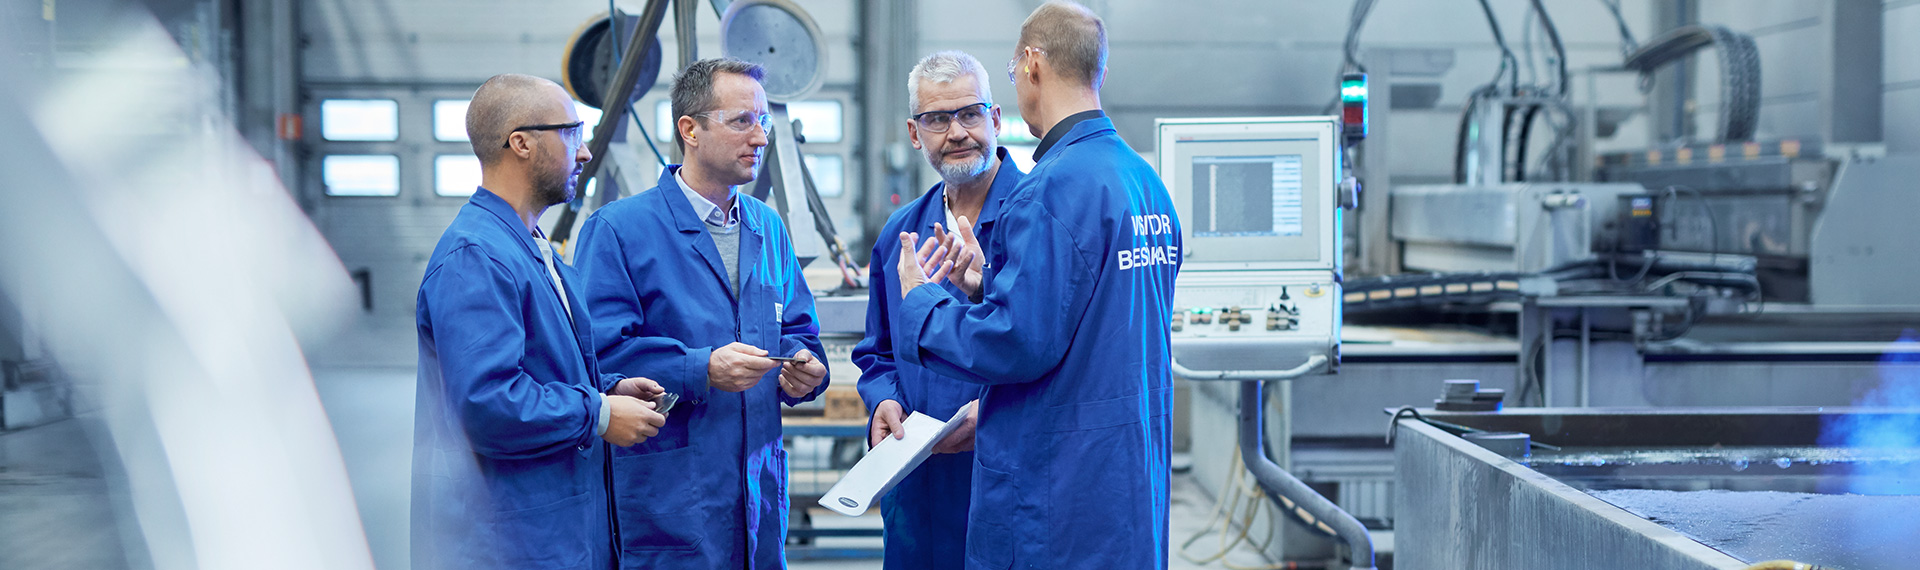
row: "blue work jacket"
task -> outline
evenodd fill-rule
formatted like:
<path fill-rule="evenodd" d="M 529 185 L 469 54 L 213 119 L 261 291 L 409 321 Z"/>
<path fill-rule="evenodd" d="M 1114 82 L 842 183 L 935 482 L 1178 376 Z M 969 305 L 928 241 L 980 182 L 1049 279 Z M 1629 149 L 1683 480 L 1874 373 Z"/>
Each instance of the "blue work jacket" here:
<path fill-rule="evenodd" d="M 588 316 L 578 297 L 569 297 L 570 319 L 529 230 L 504 200 L 482 188 L 460 210 L 432 253 L 418 294 L 416 317 L 419 352 L 414 444 L 411 531 L 413 569 L 486 568 L 570 568 L 603 570 L 614 566 L 614 522 L 609 505 L 608 445 L 595 433 L 603 396 L 619 377 L 599 374 L 592 354 Z M 569 293 L 577 289 L 572 268 L 556 264 Z"/>
<path fill-rule="evenodd" d="M 909 414 L 917 411 L 944 421 L 953 416 L 961 406 L 978 398 L 985 388 L 977 384 L 948 378 L 917 365 L 899 362 L 894 356 L 891 317 L 900 301 L 895 266 L 884 261 L 897 258 L 899 232 L 918 232 L 923 238 L 934 235 L 934 224 L 947 225 L 944 204 L 946 192 L 944 181 L 893 214 L 878 235 L 872 253 L 869 302 L 865 338 L 853 349 L 852 361 L 864 371 L 857 387 L 870 415 L 881 401 L 894 400 Z M 973 452 L 933 455 L 900 482 L 881 502 L 885 538 L 884 564 L 888 570 L 964 568 L 966 527 L 973 466 Z M 978 220 L 974 220 L 977 236 L 984 245 L 987 234 L 996 223 L 1001 204 L 1024 176 L 1003 147 L 997 153 L 1000 161 Z M 949 281 L 940 286 L 959 299 L 966 295 Z"/>
<path fill-rule="evenodd" d="M 782 568 L 789 506 L 787 456 L 782 447 L 780 406 L 813 399 L 828 386 L 825 382 L 805 398 L 790 398 L 779 388 L 778 367 L 745 392 L 732 393 L 707 386 L 711 350 L 738 341 L 787 357 L 805 349 L 822 358 L 813 300 L 783 224 L 771 206 L 743 194 L 735 198 L 740 206 L 739 295 L 732 293 L 719 250 L 674 177 L 675 165 L 663 172 L 657 187 L 601 208 L 582 226 L 576 262 L 582 272 L 597 354 L 605 369 L 653 379 L 681 397 L 658 437 L 614 452 L 614 486 L 622 532 L 622 567 L 640 569 Z"/>
<path fill-rule="evenodd" d="M 1169 323 L 1181 242 L 1173 203 L 1154 170 L 1122 141 L 1107 118 L 1099 117 L 1074 124 L 1006 199 L 983 247 L 988 259 L 983 302 L 972 305 L 939 287 L 917 287 L 904 299 L 893 319 L 895 357 L 939 374 L 987 385 L 977 426 L 976 463 L 967 548 L 969 568 L 1166 568 L 1171 386 Z"/>

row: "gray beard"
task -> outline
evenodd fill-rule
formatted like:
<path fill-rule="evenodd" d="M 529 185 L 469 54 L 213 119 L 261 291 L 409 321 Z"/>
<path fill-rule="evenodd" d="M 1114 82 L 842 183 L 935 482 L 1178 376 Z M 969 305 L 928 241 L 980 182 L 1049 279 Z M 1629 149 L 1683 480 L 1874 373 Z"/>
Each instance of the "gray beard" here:
<path fill-rule="evenodd" d="M 937 169 L 945 181 L 962 182 L 975 180 L 986 173 L 989 162 L 988 157 L 992 155 L 995 150 L 983 147 L 980 157 L 974 160 L 961 162 L 939 161 Z"/>

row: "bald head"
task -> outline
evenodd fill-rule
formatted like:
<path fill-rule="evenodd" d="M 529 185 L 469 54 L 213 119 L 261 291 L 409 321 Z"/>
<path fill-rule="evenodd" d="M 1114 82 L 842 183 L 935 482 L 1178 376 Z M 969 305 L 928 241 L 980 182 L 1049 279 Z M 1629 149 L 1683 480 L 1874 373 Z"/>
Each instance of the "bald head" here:
<path fill-rule="evenodd" d="M 1020 46 L 1041 48 L 1047 59 L 1064 79 L 1098 90 L 1103 80 L 1107 55 L 1107 40 L 1103 21 L 1086 7 L 1070 1 L 1056 0 L 1043 5 L 1030 14 L 1021 27 Z"/>
<path fill-rule="evenodd" d="M 508 151 L 501 146 L 512 130 L 524 125 L 550 123 L 553 117 L 564 115 L 567 98 L 563 89 L 550 80 L 523 74 L 502 74 L 490 78 L 475 92 L 466 115 L 466 128 L 473 150 L 483 166 L 489 166 L 497 162 Z"/>

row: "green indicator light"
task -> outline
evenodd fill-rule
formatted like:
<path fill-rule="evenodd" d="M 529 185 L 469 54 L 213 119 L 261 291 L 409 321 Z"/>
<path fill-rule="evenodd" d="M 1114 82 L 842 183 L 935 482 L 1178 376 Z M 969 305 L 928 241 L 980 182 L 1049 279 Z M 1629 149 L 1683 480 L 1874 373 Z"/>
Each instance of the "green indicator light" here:
<path fill-rule="evenodd" d="M 1340 92 L 1342 100 L 1351 102 L 1356 101 L 1365 101 L 1367 97 L 1367 87 L 1364 80 L 1349 80 L 1343 81 Z"/>

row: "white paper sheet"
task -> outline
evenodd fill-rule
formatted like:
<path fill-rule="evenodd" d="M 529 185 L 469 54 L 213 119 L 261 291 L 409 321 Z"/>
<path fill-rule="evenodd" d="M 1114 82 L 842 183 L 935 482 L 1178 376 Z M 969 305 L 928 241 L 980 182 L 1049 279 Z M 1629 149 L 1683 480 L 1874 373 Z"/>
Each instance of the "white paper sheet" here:
<path fill-rule="evenodd" d="M 905 435 L 901 440 L 888 436 L 874 447 L 839 481 L 818 501 L 822 506 L 846 516 L 860 516 L 926 459 L 934 446 L 961 425 L 972 404 L 960 408 L 953 417 L 944 422 L 916 411 L 902 422 Z"/>

